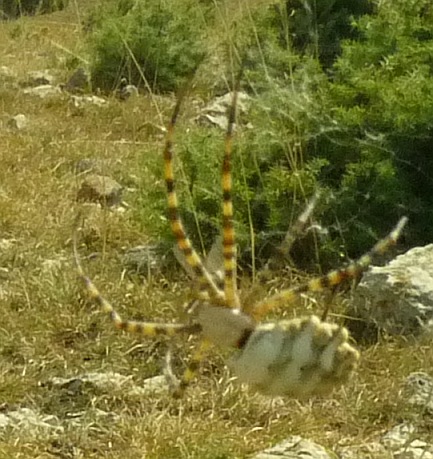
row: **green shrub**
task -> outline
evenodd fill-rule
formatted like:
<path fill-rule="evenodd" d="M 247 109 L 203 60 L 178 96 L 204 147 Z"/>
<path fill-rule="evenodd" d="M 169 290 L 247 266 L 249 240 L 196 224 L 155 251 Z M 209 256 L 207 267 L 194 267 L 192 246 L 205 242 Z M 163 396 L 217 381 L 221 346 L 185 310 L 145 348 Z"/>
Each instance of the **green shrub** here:
<path fill-rule="evenodd" d="M 347 244 L 358 252 L 370 235 L 384 232 L 403 212 L 411 215 L 411 231 L 414 244 L 431 240 L 433 233 L 431 223 L 433 200 L 431 191 L 433 187 L 433 137 L 431 127 L 433 116 L 433 81 L 431 77 L 433 69 L 433 9 L 429 1 L 413 1 L 399 0 L 379 2 L 376 14 L 361 18 L 357 23 L 361 40 L 344 42 L 342 56 L 335 62 L 331 82 L 321 88 L 322 124 L 325 134 L 316 139 L 317 154 L 328 159 L 332 165 L 320 179 L 322 183 L 330 185 L 337 191 L 338 200 L 335 211 L 345 225 L 348 234 L 355 234 L 354 240 Z"/>
<path fill-rule="evenodd" d="M 316 190 L 323 190 L 316 214 L 321 226 L 329 231 L 318 257 L 323 268 L 333 265 L 342 257 L 354 258 L 372 246 L 377 239 L 386 234 L 404 213 L 412 220 L 407 238 L 410 245 L 426 243 L 433 238 L 433 146 L 431 123 L 433 115 L 433 8 L 427 0 L 390 0 L 377 3 L 373 13 L 353 22 L 357 38 L 341 42 L 341 55 L 325 74 L 317 58 L 294 53 L 292 38 L 280 38 L 285 9 L 273 7 L 242 23 L 238 21 L 237 43 L 246 63 L 243 87 L 254 95 L 254 103 L 247 117 L 254 129 L 240 129 L 234 144 L 234 196 L 236 227 L 242 249 L 246 255 L 267 258 L 270 248 L 278 246 L 288 227 L 300 213 Z M 181 161 L 179 191 L 185 191 L 182 210 L 188 227 L 197 243 L 209 247 L 220 225 L 220 164 L 223 146 L 223 134 L 212 129 L 194 126 L 185 134 L 182 127 L 178 127 L 177 148 Z M 301 265 L 305 266 L 303 256 L 308 250 L 300 255 Z M 161 190 L 161 209 L 165 206 Z M 252 233 L 256 237 L 252 246 Z"/>
<path fill-rule="evenodd" d="M 175 90 L 183 78 L 189 75 L 203 58 L 205 49 L 205 17 L 206 9 L 193 0 L 184 0 L 180 2 L 161 0 L 111 1 L 97 13 L 93 13 L 92 28 L 89 38 L 91 49 L 91 72 L 93 85 L 104 90 L 110 90 L 116 87 L 122 77 L 126 77 L 130 82 L 139 86 L 145 86 L 153 91 L 167 92 Z"/>
<path fill-rule="evenodd" d="M 306 53 L 317 57 L 324 68 L 329 69 L 341 51 L 341 40 L 357 37 L 357 31 L 352 25 L 353 19 L 372 12 L 372 3 L 368 0 L 360 0 L 356 1 L 348 0 L 287 0 L 285 5 L 287 10 L 287 25 L 291 35 L 293 48 L 298 52 L 302 54 Z"/>
<path fill-rule="evenodd" d="M 2 0 L 0 3 L 0 18 L 9 19 L 15 19 L 22 15 L 44 14 L 63 9 L 67 6 L 69 0 Z"/>

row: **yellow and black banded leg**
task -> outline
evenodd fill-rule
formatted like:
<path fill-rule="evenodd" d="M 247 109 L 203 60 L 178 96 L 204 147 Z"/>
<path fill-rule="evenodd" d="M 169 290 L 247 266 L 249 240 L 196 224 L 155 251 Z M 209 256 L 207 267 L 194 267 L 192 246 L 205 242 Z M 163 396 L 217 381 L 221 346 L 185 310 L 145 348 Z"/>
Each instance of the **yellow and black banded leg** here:
<path fill-rule="evenodd" d="M 366 271 L 376 256 L 382 255 L 397 243 L 403 229 L 407 222 L 407 217 L 402 217 L 392 231 L 384 238 L 377 242 L 373 248 L 354 262 L 343 268 L 329 272 L 323 276 L 315 278 L 308 282 L 292 289 L 283 290 L 270 298 L 259 303 L 254 307 L 252 315 L 257 320 L 264 316 L 268 312 L 273 309 L 293 302 L 298 298 L 300 294 L 308 292 L 319 292 L 330 288 L 334 288 L 346 280 L 356 278 Z"/>
<path fill-rule="evenodd" d="M 279 248 L 279 252 L 284 256 L 287 256 L 290 252 L 292 248 L 295 241 L 302 235 L 303 235 L 313 213 L 320 195 L 317 191 L 307 204 L 307 206 L 305 209 L 298 217 L 296 221 L 288 230 L 282 243 Z"/>
<path fill-rule="evenodd" d="M 174 397 L 179 398 L 183 397 L 184 393 L 187 388 L 196 377 L 198 372 L 199 367 L 211 345 L 210 341 L 204 339 L 201 340 L 191 358 L 176 388 L 172 391 Z"/>
<path fill-rule="evenodd" d="M 290 253 L 294 243 L 298 239 L 303 235 L 308 224 L 311 220 L 311 218 L 320 195 L 317 191 L 311 200 L 308 203 L 304 211 L 299 215 L 294 224 L 290 226 L 286 233 L 283 241 L 272 256 L 269 259 L 263 272 L 266 275 L 268 275 L 267 270 L 276 271 L 284 268 L 290 260 Z"/>
<path fill-rule="evenodd" d="M 175 189 L 173 158 L 173 139 L 174 131 L 182 101 L 183 93 L 178 98 L 168 126 L 164 151 L 164 174 L 167 192 L 168 214 L 170 224 L 172 232 L 176 240 L 178 247 L 182 253 L 187 263 L 191 268 L 199 283 L 207 288 L 209 295 L 215 302 L 224 304 L 224 292 L 219 289 L 212 276 L 205 267 L 198 254 L 194 249 L 190 240 L 187 235 L 180 217 L 177 195 Z"/>
<path fill-rule="evenodd" d="M 222 182 L 223 204 L 222 208 L 223 220 L 222 230 L 223 240 L 224 274 L 224 290 L 226 305 L 232 308 L 240 308 L 240 302 L 237 292 L 236 267 L 237 267 L 235 234 L 233 218 L 232 185 L 231 160 L 233 133 L 236 115 L 236 109 L 239 87 L 239 78 L 233 94 L 233 98 L 229 113 L 227 131 L 226 131 L 223 163 L 222 170 Z"/>
<path fill-rule="evenodd" d="M 129 333 L 134 333 L 149 337 L 154 337 L 163 335 L 168 336 L 173 336 L 181 333 L 186 334 L 197 334 L 201 332 L 201 326 L 197 324 L 158 323 L 124 320 L 113 307 L 101 294 L 97 288 L 83 270 L 78 253 L 77 244 L 77 235 L 75 230 L 73 240 L 73 249 L 76 268 L 78 276 L 83 284 L 88 297 L 101 308 L 103 312 L 107 313 L 116 328 L 123 330 Z"/>

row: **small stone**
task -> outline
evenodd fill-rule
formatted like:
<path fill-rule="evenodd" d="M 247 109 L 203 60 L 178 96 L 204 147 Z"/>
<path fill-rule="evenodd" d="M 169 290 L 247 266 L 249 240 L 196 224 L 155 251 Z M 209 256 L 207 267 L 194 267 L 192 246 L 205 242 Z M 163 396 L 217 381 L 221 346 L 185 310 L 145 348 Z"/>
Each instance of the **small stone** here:
<path fill-rule="evenodd" d="M 403 423 L 396 426 L 386 433 L 382 438 L 382 443 L 389 449 L 394 450 L 399 448 L 403 446 L 412 438 L 415 431 L 415 427 L 411 424 Z"/>
<path fill-rule="evenodd" d="M 43 85 L 31 88 L 28 88 L 24 90 L 24 94 L 30 95 L 37 96 L 41 98 L 46 98 L 50 97 L 57 96 L 61 93 L 61 89 L 59 87 L 48 84 L 47 85 Z"/>
<path fill-rule="evenodd" d="M 341 459 L 393 459 L 393 455 L 385 446 L 380 443 L 376 442 L 369 443 L 355 445 L 351 445 L 338 448 L 338 458 Z"/>
<path fill-rule="evenodd" d="M 18 408 L 0 414 L 0 429 L 9 428 L 15 429 L 19 431 L 20 435 L 24 434 L 38 436 L 42 433 L 62 432 L 64 430 L 60 423 L 59 419 L 55 416 L 51 415 L 43 415 L 29 408 Z"/>
<path fill-rule="evenodd" d="M 17 79 L 17 75 L 16 74 L 13 70 L 6 66 L 0 66 L 0 81 L 10 83 L 16 80 Z"/>
<path fill-rule="evenodd" d="M 227 130 L 227 113 L 232 103 L 233 93 L 230 92 L 222 96 L 215 98 L 202 109 L 200 115 L 195 119 L 198 124 L 215 126 L 223 130 Z M 251 99 L 247 93 L 239 92 L 237 96 L 237 110 L 240 115 L 245 114 L 248 110 Z"/>
<path fill-rule="evenodd" d="M 35 87 L 43 85 L 53 85 L 55 81 L 55 78 L 50 74 L 48 70 L 45 70 L 41 71 L 32 71 L 28 73 L 28 79 L 25 83 L 26 86 L 31 86 Z"/>
<path fill-rule="evenodd" d="M 321 446 L 311 441 L 304 439 L 299 436 L 293 436 L 275 446 L 265 450 L 254 456 L 253 459 L 331 459 L 336 456 L 330 454 Z"/>
<path fill-rule="evenodd" d="M 28 121 L 27 117 L 23 114 L 17 114 L 8 120 L 7 125 L 10 129 L 21 130 L 27 127 L 29 122 Z"/>
<path fill-rule="evenodd" d="M 82 174 L 90 172 L 98 173 L 100 171 L 100 167 L 98 163 L 95 159 L 89 158 L 84 158 L 77 161 L 74 166 L 74 172 L 77 174 Z"/>
<path fill-rule="evenodd" d="M 116 92 L 117 97 L 121 100 L 126 100 L 130 98 L 130 97 L 134 97 L 138 96 L 138 89 L 136 86 L 129 84 L 126 78 L 122 78 L 118 89 Z"/>
<path fill-rule="evenodd" d="M 99 373 L 93 372 L 95 373 L 88 373 L 69 378 L 54 377 L 47 382 L 49 386 L 68 391 L 71 395 L 78 394 L 85 388 L 91 388 L 100 390 L 106 393 L 121 389 L 126 385 L 131 385 L 131 377 L 124 376 L 118 373 L 113 372 Z"/>
<path fill-rule="evenodd" d="M 87 373 L 70 378 L 54 377 L 49 380 L 46 384 L 48 387 L 65 391 L 71 396 L 77 396 L 86 391 L 94 392 L 99 391 L 103 393 L 111 393 L 119 391 L 133 397 L 138 396 L 142 397 L 152 394 L 168 394 L 169 390 L 165 376 L 161 375 L 145 379 L 140 386 L 136 385 L 132 377 L 113 372 L 101 373 L 93 372 L 95 373 Z"/>
<path fill-rule="evenodd" d="M 167 383 L 167 378 L 163 375 L 152 377 L 144 380 L 142 386 L 136 386 L 131 388 L 128 392 L 128 396 L 134 396 L 145 397 L 151 395 L 169 395 L 169 387 Z"/>
<path fill-rule="evenodd" d="M 94 95 L 84 96 L 79 96 L 73 95 L 72 98 L 72 102 L 75 108 L 82 108 L 89 105 L 94 105 L 99 107 L 103 107 L 107 106 L 107 101 L 104 99 L 100 97 Z"/>
<path fill-rule="evenodd" d="M 171 251 L 167 244 L 162 243 L 160 244 L 151 244 L 141 245 L 128 249 L 122 257 L 122 263 L 129 272 L 146 276 L 153 275 L 160 273 L 166 268 Z"/>
<path fill-rule="evenodd" d="M 406 379 L 404 385 L 404 396 L 408 404 L 413 407 L 429 414 L 433 414 L 433 378 L 425 372 L 412 372 Z"/>
<path fill-rule="evenodd" d="M 90 77 L 88 73 L 84 68 L 80 67 L 80 68 L 76 69 L 73 74 L 72 74 L 63 88 L 66 91 L 72 93 L 78 93 L 86 91 L 90 88 Z"/>
<path fill-rule="evenodd" d="M 393 459 L 433 459 L 433 446 L 423 441 L 417 440 L 413 440 L 413 441 L 394 452 Z"/>
<path fill-rule="evenodd" d="M 77 197 L 79 201 L 97 202 L 104 206 L 111 207 L 120 205 L 122 201 L 122 193 L 123 187 L 112 178 L 95 174 L 92 174 L 85 177 L 78 192 Z"/>

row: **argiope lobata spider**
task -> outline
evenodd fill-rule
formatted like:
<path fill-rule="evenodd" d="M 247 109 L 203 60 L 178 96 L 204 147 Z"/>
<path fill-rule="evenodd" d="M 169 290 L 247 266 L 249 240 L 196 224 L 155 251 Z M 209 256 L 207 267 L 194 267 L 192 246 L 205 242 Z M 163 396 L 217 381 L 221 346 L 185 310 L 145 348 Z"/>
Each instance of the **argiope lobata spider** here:
<path fill-rule="evenodd" d="M 348 279 L 356 278 L 367 269 L 375 256 L 382 254 L 395 244 L 407 220 L 404 216 L 389 234 L 355 262 L 296 287 L 282 291 L 248 308 L 240 303 L 236 280 L 236 248 L 233 221 L 231 156 L 238 90 L 233 91 L 232 103 L 229 111 L 222 170 L 222 189 L 223 195 L 222 222 L 223 271 L 220 280 L 208 269 L 193 247 L 186 233 L 180 217 L 174 179 L 173 160 L 173 135 L 183 96 L 178 97 L 167 131 L 164 150 L 164 171 L 167 193 L 169 221 L 178 247 L 189 269 L 197 277 L 198 285 L 192 323 L 160 323 L 131 321 L 122 319 L 113 307 L 101 294 L 84 272 L 78 255 L 77 244 L 77 229 L 74 235 L 74 256 L 77 270 L 89 297 L 108 313 L 116 328 L 150 337 L 161 335 L 171 336 L 182 333 L 187 335 L 200 334 L 202 339 L 180 381 L 174 387 L 174 395 L 181 396 L 188 385 L 195 377 L 200 363 L 210 345 L 230 348 L 234 351 L 227 363 L 236 377 L 256 390 L 266 395 L 302 397 L 326 393 L 346 382 L 356 367 L 360 354 L 349 342 L 349 334 L 346 328 L 326 321 L 326 311 L 321 319 L 313 315 L 294 319 L 265 323 L 259 321 L 271 309 L 296 301 L 302 293 L 323 291 L 336 286 Z M 294 230 L 301 230 L 315 203 L 310 203 L 306 211 L 299 218 Z"/>

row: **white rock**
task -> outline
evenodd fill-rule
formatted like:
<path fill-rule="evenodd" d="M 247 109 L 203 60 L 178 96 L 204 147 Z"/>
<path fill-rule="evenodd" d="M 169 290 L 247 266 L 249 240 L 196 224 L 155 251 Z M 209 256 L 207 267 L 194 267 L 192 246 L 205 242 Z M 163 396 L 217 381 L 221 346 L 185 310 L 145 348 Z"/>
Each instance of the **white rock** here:
<path fill-rule="evenodd" d="M 28 119 L 27 118 L 24 114 L 17 114 L 9 119 L 7 123 L 7 126 L 12 129 L 21 130 L 27 127 L 29 123 Z"/>
<path fill-rule="evenodd" d="M 417 334 L 431 329 L 433 324 L 433 243 L 424 247 L 417 247 L 399 256 L 383 267 L 372 267 L 364 276 L 354 293 L 348 316 L 360 319 L 367 324 L 371 324 L 390 334 L 406 335 Z"/>
<path fill-rule="evenodd" d="M 35 96 L 42 98 L 46 98 L 56 96 L 60 94 L 61 94 L 61 90 L 59 87 L 48 84 L 49 85 L 41 85 L 36 87 L 30 88 L 28 88 L 24 90 L 24 94 Z"/>
<path fill-rule="evenodd" d="M 321 446 L 311 441 L 304 439 L 299 436 L 293 436 L 275 446 L 265 450 L 254 456 L 252 459 L 331 459 L 336 457 L 330 454 Z"/>

